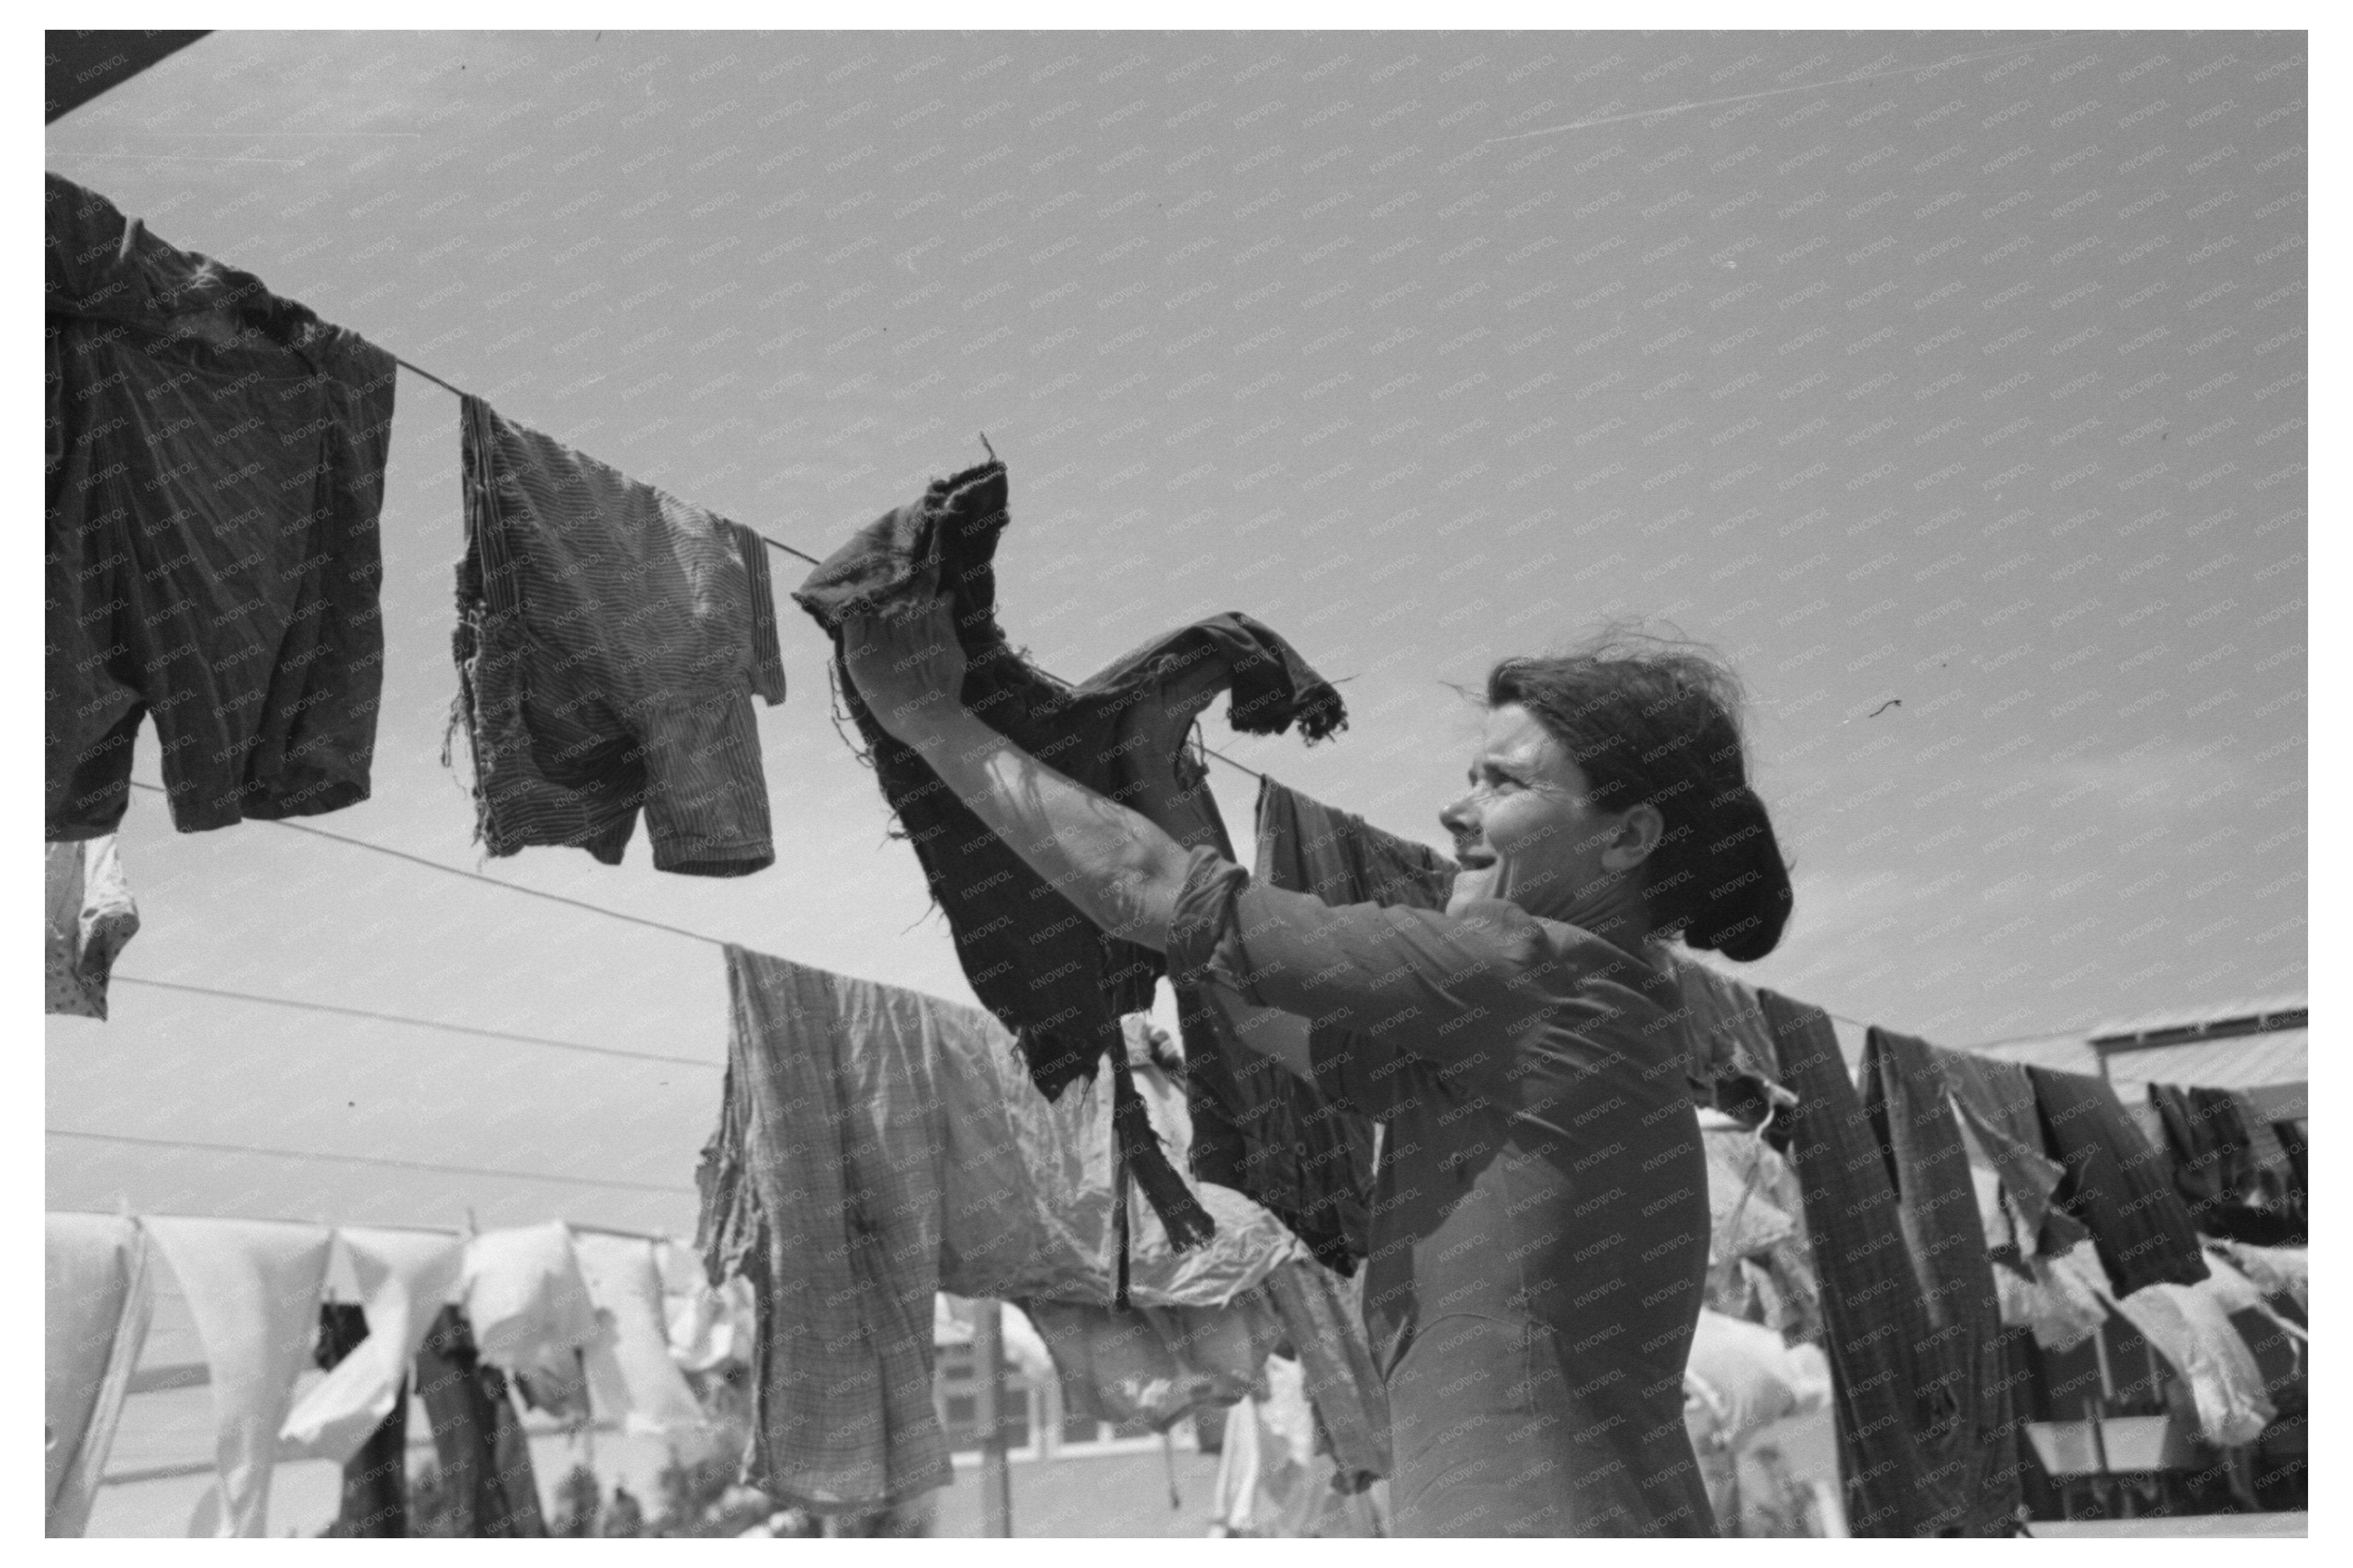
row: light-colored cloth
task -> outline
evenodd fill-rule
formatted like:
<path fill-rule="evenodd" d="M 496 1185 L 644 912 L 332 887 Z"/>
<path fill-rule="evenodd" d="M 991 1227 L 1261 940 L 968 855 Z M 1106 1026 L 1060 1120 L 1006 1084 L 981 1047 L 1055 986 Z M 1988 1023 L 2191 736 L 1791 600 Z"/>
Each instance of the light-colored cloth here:
<path fill-rule="evenodd" d="M 598 1416 L 621 1415 L 628 1431 L 679 1439 L 702 1429 L 702 1414 L 670 1353 L 653 1243 L 645 1239 L 583 1231 L 573 1237 L 577 1262 L 596 1307 L 612 1327 L 611 1358 L 618 1374 L 620 1408 L 601 1401 Z"/>
<path fill-rule="evenodd" d="M 533 1405 L 565 1417 L 588 1415 L 593 1404 L 626 1408 L 622 1379 L 612 1354 L 614 1331 L 610 1319 L 599 1313 L 580 1266 L 573 1233 L 562 1221 L 481 1233 L 468 1242 L 459 1293 L 480 1358 L 515 1376 Z"/>
<path fill-rule="evenodd" d="M 319 1458 L 341 1465 L 350 1460 L 396 1405 L 413 1358 L 433 1320 L 459 1279 L 465 1252 L 459 1237 L 419 1232 L 343 1226 L 335 1234 L 353 1267 L 368 1327 L 367 1337 L 303 1395 L 280 1427 L 279 1459 Z"/>
<path fill-rule="evenodd" d="M 1820 1302 L 1804 1218 L 1802 1193 L 1796 1173 L 1765 1139 L 1762 1130 L 1750 1131 L 1722 1113 L 1702 1112 L 1702 1134 L 1707 1155 L 1711 1226 L 1706 1303 L 1725 1315 L 1763 1322 L 1793 1341 L 1819 1342 L 1823 1331 Z"/>
<path fill-rule="evenodd" d="M 716 1289 L 698 1280 L 692 1289 L 666 1297 L 670 1353 L 682 1373 L 702 1373 L 727 1363 L 750 1364 L 756 1331 L 754 1297 L 750 1280 L 736 1275 Z"/>
<path fill-rule="evenodd" d="M 2115 1306 L 2187 1382 L 2195 1405 L 2201 1436 L 2219 1447 L 2252 1443 L 2278 1413 L 2266 1395 L 2265 1381 L 2252 1352 L 2232 1324 L 2209 1279 L 2189 1287 L 2160 1281 L 2117 1300 Z"/>
<path fill-rule="evenodd" d="M 255 1538 L 266 1534 L 268 1501 L 278 1443 L 299 1374 L 310 1364 L 332 1234 L 323 1226 L 261 1221 L 157 1216 L 142 1221 L 175 1275 L 199 1334 L 210 1370 L 218 1478 L 193 1514 L 189 1534 Z"/>
<path fill-rule="evenodd" d="M 47 1013 L 106 1019 L 111 963 L 140 927 L 140 918 L 121 869 L 115 835 L 110 834 L 88 840 L 47 843 L 46 853 L 46 926 L 45 958 Z"/>
<path fill-rule="evenodd" d="M 79 1537 L 86 1524 L 153 1311 L 146 1238 L 134 1219 L 109 1215 L 52 1213 L 46 1216 L 44 1327 L 45 1363 L 46 1535 Z"/>
<path fill-rule="evenodd" d="M 1824 1406 L 1831 1396 L 1828 1361 L 1817 1345 L 1790 1346 L 1772 1329 L 1704 1308 L 1700 1316 L 1685 1374 L 1686 1420 L 1696 1447 L 1736 1448 L 1754 1433 L 1781 1419 Z"/>
<path fill-rule="evenodd" d="M 2302 1310 L 2309 1311 L 2309 1277 L 2308 1248 L 2263 1247 L 2237 1242 L 2225 1242 L 2218 1245 L 2254 1284 L 2267 1294 L 2288 1294 Z M 2208 1247 L 2210 1266 L 2216 1247 Z"/>
<path fill-rule="evenodd" d="M 1265 1390 L 1236 1405 L 1227 1419 L 1211 1518 L 1227 1533 L 1239 1536 L 1294 1539 L 1310 1533 L 1325 1497 L 1315 1451 L 1315 1422 L 1305 1391 L 1306 1373 L 1300 1363 L 1275 1355 L 1265 1360 Z"/>
<path fill-rule="evenodd" d="M 2050 1257 L 2035 1256 L 2026 1260 L 2032 1278 L 2023 1279 L 2007 1266 L 1993 1269 L 2002 1321 L 2006 1326 L 2028 1328 L 2042 1350 L 2059 1353 L 2076 1347 L 2100 1331 L 2114 1295 L 2093 1244 L 2086 1238 L 2062 1253 Z"/>

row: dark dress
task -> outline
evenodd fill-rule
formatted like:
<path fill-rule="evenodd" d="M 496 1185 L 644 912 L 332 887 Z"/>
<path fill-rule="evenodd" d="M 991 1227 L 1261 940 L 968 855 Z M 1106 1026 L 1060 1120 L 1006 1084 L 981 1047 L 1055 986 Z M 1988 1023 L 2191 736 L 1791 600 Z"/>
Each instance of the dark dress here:
<path fill-rule="evenodd" d="M 1318 1048 L 1314 1068 L 1324 1093 L 1387 1124 L 1376 1184 L 1365 1300 L 1366 1325 L 1388 1388 L 1395 1453 L 1392 1501 L 1398 1535 L 1712 1535 L 1715 1525 L 1683 1422 L 1683 1375 L 1704 1292 L 1709 1227 L 1705 1154 L 1684 1076 L 1680 1003 L 1672 978 L 1601 938 L 1498 900 L 1479 900 L 1458 914 L 1366 904 L 1337 907 L 1261 884 L 1209 850 L 1196 849 L 1170 935 L 1171 976 L 1219 983 L 1250 1002 L 1351 1031 L 1348 1049 Z"/>

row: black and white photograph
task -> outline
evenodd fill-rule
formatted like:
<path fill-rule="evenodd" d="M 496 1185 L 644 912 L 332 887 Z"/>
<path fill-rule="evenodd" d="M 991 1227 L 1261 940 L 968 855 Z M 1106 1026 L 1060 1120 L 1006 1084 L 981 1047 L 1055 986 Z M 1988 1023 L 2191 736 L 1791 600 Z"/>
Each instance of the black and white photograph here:
<path fill-rule="evenodd" d="M 617 9 L 297 17 L 214 30 L 45 31 L 45 1049 L 39 1069 L 47 1537 L 1045 1539 L 1831 1538 L 2307 1539 L 2309 18 L 2295 11 L 2089 7 L 2103 26 L 1984 29 L 2004 13 L 1671 9 L 1641 32 L 1575 7 L 882 7 L 853 13 Z"/>

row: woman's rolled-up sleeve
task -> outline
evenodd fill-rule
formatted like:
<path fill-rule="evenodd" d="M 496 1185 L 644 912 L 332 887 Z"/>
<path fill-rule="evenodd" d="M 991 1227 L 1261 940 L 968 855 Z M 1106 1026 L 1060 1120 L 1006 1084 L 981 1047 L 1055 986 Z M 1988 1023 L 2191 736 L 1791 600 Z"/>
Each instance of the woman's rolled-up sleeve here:
<path fill-rule="evenodd" d="M 1252 1004 L 1304 1016 L 1320 1028 L 1348 1030 L 1352 1037 L 1349 1080 L 1381 1071 L 1398 1055 L 1410 1055 L 1437 1068 L 1440 1078 L 1514 1110 L 1532 1094 L 1543 1098 L 1556 1072 L 1530 1069 L 1571 1065 L 1519 1058 L 1556 1056 L 1589 1026 L 1594 1040 L 1660 1013 L 1636 988 L 1639 960 L 1574 928 L 1548 927 L 1513 904 L 1485 900 L 1459 913 L 1371 904 L 1331 906 L 1314 897 L 1255 883 L 1244 869 L 1204 848 L 1195 850 L 1172 921 L 1168 956 L 1172 978 L 1221 984 Z"/>

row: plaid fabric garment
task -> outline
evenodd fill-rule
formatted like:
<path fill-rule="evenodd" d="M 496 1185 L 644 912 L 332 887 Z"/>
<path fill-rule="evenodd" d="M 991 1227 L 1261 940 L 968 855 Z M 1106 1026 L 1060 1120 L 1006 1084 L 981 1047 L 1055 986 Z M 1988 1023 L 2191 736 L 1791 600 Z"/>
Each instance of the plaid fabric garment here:
<path fill-rule="evenodd" d="M 943 1150 L 936 1138 L 932 1061 L 944 1031 L 983 1028 L 983 1016 L 904 991 L 848 979 L 730 946 L 726 950 L 733 1021 L 722 1127 L 704 1156 L 702 1242 L 713 1280 L 740 1271 L 752 1280 L 762 1307 L 754 1358 L 756 1413 L 751 1479 L 784 1504 L 829 1513 L 881 1509 L 951 1481 L 949 1451 L 933 1404 L 933 1295 L 938 1278 Z"/>
<path fill-rule="evenodd" d="M 1918 1039 L 1874 1027 L 1868 1034 L 1862 1068 L 1862 1099 L 1896 1194 L 1898 1222 L 1920 1287 L 1931 1335 L 1919 1348 L 1919 1369 L 1925 1385 L 1936 1386 L 1939 1409 L 1950 1405 L 1954 1419 L 1919 1435 L 1926 1480 L 1940 1497 L 1939 1511 L 1958 1510 L 1970 1535 L 1995 1533 L 2010 1519 L 2020 1501 L 2016 1436 L 2002 1421 L 1999 1307 L 1968 1156 L 1947 1088 L 1928 1046 Z"/>
<path fill-rule="evenodd" d="M 1799 1099 L 1788 1115 L 1791 1162 L 1798 1174 L 1824 1310 L 1834 1389 L 1840 1458 L 1851 1531 L 1857 1536 L 1904 1537 L 1931 1534 L 1959 1521 L 1937 1518 L 1915 1434 L 1950 1423 L 1951 1408 L 1939 1409 L 1920 1374 L 1919 1348 L 1929 1331 L 1918 1285 L 1904 1251 L 1894 1192 L 1866 1112 L 1849 1078 L 1830 1018 L 1818 1008 L 1760 989 L 1758 995 L 1773 1035 L 1779 1079 Z"/>

